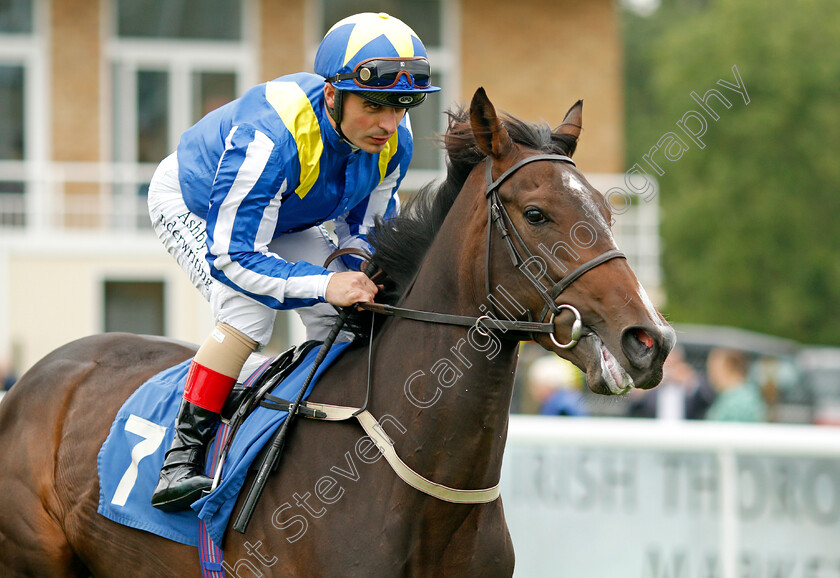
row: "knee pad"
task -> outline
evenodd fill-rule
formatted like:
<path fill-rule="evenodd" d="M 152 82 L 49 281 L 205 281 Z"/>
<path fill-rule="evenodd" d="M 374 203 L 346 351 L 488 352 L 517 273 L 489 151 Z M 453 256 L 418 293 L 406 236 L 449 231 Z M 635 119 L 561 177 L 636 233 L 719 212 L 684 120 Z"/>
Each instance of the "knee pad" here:
<path fill-rule="evenodd" d="M 194 360 L 205 367 L 223 375 L 236 378 L 240 372 L 249 355 L 256 350 L 258 343 L 227 324 L 219 322 L 211 334 L 203 343 L 196 354 Z"/>

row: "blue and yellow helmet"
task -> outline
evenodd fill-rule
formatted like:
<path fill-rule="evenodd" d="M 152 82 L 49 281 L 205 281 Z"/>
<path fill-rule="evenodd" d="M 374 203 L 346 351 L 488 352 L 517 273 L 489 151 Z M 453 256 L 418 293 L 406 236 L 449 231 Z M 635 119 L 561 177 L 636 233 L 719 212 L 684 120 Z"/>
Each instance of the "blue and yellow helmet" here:
<path fill-rule="evenodd" d="M 413 30 L 400 20 L 385 13 L 362 13 L 345 18 L 334 25 L 327 33 L 319 46 L 315 60 L 315 72 L 322 76 L 336 88 L 339 94 L 343 91 L 349 91 L 375 103 L 398 108 L 410 108 L 418 105 L 424 101 L 427 93 L 436 92 L 441 88 L 431 85 L 429 60 L 423 43 Z M 340 106 L 337 102 L 337 114 L 340 119 Z"/>

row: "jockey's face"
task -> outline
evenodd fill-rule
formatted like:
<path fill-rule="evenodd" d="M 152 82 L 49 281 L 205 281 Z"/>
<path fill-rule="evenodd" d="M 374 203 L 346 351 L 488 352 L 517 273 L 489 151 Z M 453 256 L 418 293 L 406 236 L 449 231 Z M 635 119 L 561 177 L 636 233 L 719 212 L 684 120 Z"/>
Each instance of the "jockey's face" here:
<path fill-rule="evenodd" d="M 356 146 L 368 153 L 379 153 L 384 149 L 388 141 L 396 132 L 399 125 L 407 110 L 394 108 L 372 103 L 351 92 L 345 92 L 343 98 L 343 107 L 341 125 L 341 129 L 347 139 Z M 325 90 L 327 105 L 333 108 L 335 90 L 331 85 L 327 85 Z"/>

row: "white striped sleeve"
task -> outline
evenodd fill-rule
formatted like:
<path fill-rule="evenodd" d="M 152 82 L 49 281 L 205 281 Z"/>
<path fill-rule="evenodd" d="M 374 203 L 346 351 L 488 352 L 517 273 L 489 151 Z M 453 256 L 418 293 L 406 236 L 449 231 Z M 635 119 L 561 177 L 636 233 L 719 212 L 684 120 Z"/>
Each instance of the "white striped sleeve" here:
<path fill-rule="evenodd" d="M 270 138 L 261 132 L 255 130 L 253 141 L 248 145 L 245 158 L 240 167 L 232 185 L 220 207 L 214 229 L 213 246 L 209 249 L 213 255 L 225 255 L 229 252 L 235 221 L 239 207 L 247 195 L 251 191 L 264 170 L 273 149 L 274 145 Z M 226 152 L 230 144 L 233 131 L 226 142 Z"/>
<path fill-rule="evenodd" d="M 288 188 L 288 179 L 284 179 L 280 187 L 265 209 L 256 234 L 254 242 L 254 251 L 262 251 L 272 241 L 279 216 L 279 212 L 282 200 L 282 196 Z"/>

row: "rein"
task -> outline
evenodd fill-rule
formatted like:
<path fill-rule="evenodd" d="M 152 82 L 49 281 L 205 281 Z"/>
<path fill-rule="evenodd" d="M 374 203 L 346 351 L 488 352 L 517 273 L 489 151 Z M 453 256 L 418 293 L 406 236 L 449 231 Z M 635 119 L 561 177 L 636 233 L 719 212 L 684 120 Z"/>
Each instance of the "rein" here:
<path fill-rule="evenodd" d="M 536 257 L 530 251 L 513 223 L 498 194 L 498 189 L 512 175 L 526 164 L 539 161 L 561 162 L 576 166 L 569 156 L 555 154 L 540 154 L 520 160 L 501 174 L 496 180 L 492 180 L 492 160 L 487 156 L 485 197 L 488 201 L 488 221 L 485 289 L 490 297 L 490 261 L 493 223 L 498 228 L 513 265 L 526 277 L 546 303 L 540 315 L 540 320 L 551 314 L 548 322 L 499 319 L 497 315 L 486 314 L 478 317 L 438 313 L 376 303 L 357 303 L 356 307 L 380 314 L 426 322 L 471 327 L 487 337 L 492 330 L 523 332 L 529 334 L 548 334 L 555 345 L 563 349 L 571 349 L 577 345 L 583 330 L 581 314 L 573 305 L 556 303 L 557 297 L 575 281 L 592 269 L 615 258 L 627 258 L 620 250 L 609 250 L 587 261 L 556 282 L 549 277 L 552 286 L 548 289 L 533 276 L 522 271 L 523 266 Z M 396 453 L 393 440 L 386 434 L 376 419 L 366 408 L 370 397 L 371 342 L 368 361 L 368 387 L 364 406 L 357 408 L 302 402 L 302 396 L 321 361 L 344 323 L 348 312 L 343 311 L 323 346 L 307 379 L 294 402 L 275 399 L 290 414 L 281 429 L 272 439 L 269 455 L 264 461 L 233 528 L 243 533 L 266 479 L 282 451 L 286 429 L 297 412 L 306 417 L 331 421 L 347 420 L 355 417 L 397 475 L 409 485 L 424 493 L 445 501 L 468 504 L 491 502 L 499 497 L 499 484 L 485 489 L 457 489 L 438 484 L 422 476 L 405 464 Z M 564 310 L 569 310 L 575 317 L 569 342 L 564 344 L 557 341 L 554 329 L 554 318 Z M 353 254 L 365 258 L 365 254 L 355 249 L 345 249 L 336 252 L 325 262 L 325 267 L 334 259 L 342 255 Z M 518 243 L 526 257 L 517 248 Z"/>

